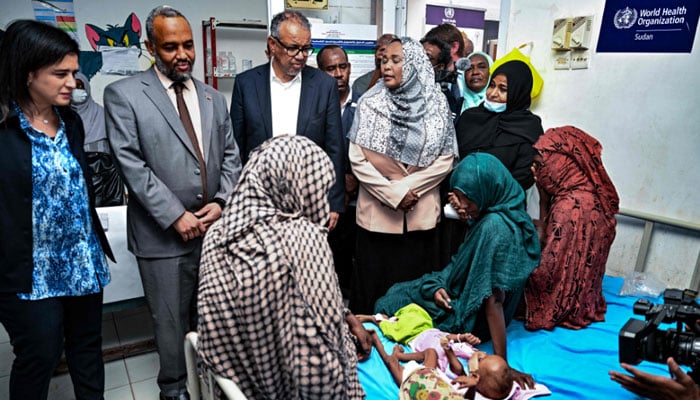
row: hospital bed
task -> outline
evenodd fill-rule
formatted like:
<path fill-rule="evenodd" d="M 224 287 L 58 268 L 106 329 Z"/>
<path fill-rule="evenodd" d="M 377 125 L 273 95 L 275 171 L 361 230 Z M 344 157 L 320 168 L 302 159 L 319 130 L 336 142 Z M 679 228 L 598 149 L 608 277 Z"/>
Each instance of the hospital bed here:
<path fill-rule="evenodd" d="M 512 367 L 531 374 L 537 382 L 546 385 L 552 394 L 538 398 L 550 400 L 575 399 L 638 399 L 636 395 L 626 391 L 608 377 L 608 370 L 621 370 L 618 358 L 618 339 L 620 328 L 632 317 L 643 319 L 643 317 L 633 315 L 632 307 L 637 298 L 618 295 L 623 278 L 606 276 L 603 282 L 603 289 L 608 305 L 606 321 L 593 324 L 584 329 L 576 330 L 557 328 L 552 331 L 527 331 L 521 321 L 514 321 L 507 327 L 508 349 L 508 360 Z M 367 400 L 397 400 L 399 390 L 377 352 L 374 348 L 371 355 L 367 361 L 358 364 L 359 379 L 367 394 Z M 233 382 L 213 375 L 197 378 L 195 365 L 196 333 L 189 333 L 186 342 L 188 372 L 188 384 L 191 393 L 201 387 L 203 400 L 212 399 L 213 384 L 220 385 L 228 399 L 237 400 L 245 399 Z M 638 366 L 641 370 L 668 377 L 667 367 L 663 364 L 657 364 L 644 361 Z M 388 352 L 395 344 L 381 334 L 374 324 L 366 323 L 366 327 L 377 331 Z M 477 346 L 481 350 L 492 352 L 491 342 Z M 663 302 L 661 298 L 650 299 L 655 303 Z M 193 396 L 192 400 L 200 400 L 199 396 Z"/>

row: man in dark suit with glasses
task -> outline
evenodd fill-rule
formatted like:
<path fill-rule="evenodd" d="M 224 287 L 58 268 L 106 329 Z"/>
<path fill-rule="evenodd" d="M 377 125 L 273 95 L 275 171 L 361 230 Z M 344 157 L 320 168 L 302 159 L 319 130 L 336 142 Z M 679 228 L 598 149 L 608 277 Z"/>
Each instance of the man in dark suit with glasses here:
<path fill-rule="evenodd" d="M 344 138 L 342 134 L 338 88 L 335 79 L 317 69 L 306 65 L 308 57 L 314 52 L 311 42 L 310 24 L 305 16 L 295 11 L 285 11 L 273 16 L 267 41 L 270 52 L 270 62 L 247 71 L 236 77 L 231 102 L 231 116 L 235 138 L 239 146 L 243 163 L 247 163 L 249 152 L 271 137 L 282 135 L 302 135 L 311 139 L 328 154 L 333 163 L 336 176 L 336 181 L 329 193 L 331 213 L 328 225 L 330 230 L 336 226 L 339 216 L 344 210 Z"/>

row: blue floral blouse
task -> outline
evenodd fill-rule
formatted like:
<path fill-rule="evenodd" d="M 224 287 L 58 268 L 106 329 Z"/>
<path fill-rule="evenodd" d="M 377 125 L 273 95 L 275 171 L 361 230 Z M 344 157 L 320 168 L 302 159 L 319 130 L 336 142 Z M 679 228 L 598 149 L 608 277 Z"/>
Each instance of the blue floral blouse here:
<path fill-rule="evenodd" d="M 92 224 L 87 186 L 80 165 L 71 152 L 65 129 L 65 123 L 59 118 L 59 128 L 56 135 L 53 139 L 33 128 L 19 107 L 15 105 L 15 109 L 20 119 L 20 126 L 30 140 L 32 148 L 32 186 L 33 260 L 32 289 L 31 293 L 18 293 L 19 299 L 36 300 L 64 296 L 78 296 L 97 293 L 110 281 L 108 264 Z"/>

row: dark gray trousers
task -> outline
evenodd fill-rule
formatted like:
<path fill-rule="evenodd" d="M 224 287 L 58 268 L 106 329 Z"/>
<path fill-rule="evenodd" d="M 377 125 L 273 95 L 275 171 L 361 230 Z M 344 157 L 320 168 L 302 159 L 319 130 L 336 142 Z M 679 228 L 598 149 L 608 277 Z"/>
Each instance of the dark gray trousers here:
<path fill-rule="evenodd" d="M 186 391 L 186 371 L 184 351 L 184 339 L 187 332 L 196 330 L 197 320 L 196 298 L 197 294 L 199 262 L 201 253 L 201 246 L 188 254 L 170 258 L 137 258 L 141 278 L 145 296 L 152 318 L 158 354 L 160 359 L 160 369 L 157 381 L 162 394 L 166 396 L 175 396 Z"/>

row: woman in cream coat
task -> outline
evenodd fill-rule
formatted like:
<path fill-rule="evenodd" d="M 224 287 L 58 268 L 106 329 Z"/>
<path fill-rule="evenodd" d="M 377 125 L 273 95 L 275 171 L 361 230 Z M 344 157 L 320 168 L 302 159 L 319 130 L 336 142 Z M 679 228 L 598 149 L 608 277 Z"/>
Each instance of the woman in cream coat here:
<path fill-rule="evenodd" d="M 357 206 L 358 235 L 350 307 L 355 313 L 372 313 L 375 301 L 394 283 L 414 279 L 439 267 L 436 227 L 441 211 L 439 184 L 452 169 L 456 158 L 457 150 L 455 133 L 446 99 L 434 81 L 433 70 L 421 44 L 409 38 L 403 38 L 390 43 L 382 60 L 383 79 L 361 98 L 352 128 L 348 135 L 350 141 L 349 156 L 353 172 L 360 182 Z"/>

